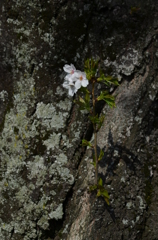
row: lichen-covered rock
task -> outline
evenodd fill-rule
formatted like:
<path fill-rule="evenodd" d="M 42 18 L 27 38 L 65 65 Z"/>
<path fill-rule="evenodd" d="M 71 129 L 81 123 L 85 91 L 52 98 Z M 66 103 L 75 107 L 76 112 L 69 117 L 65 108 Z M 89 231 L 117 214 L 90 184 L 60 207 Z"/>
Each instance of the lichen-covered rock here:
<path fill-rule="evenodd" d="M 157 71 L 158 67 L 157 50 L 158 46 L 157 31 L 157 1 L 123 1 L 117 0 L 113 1 L 83 0 L 72 1 L 58 0 L 40 0 L 30 1 L 15 0 L 7 1 L 1 0 L 0 7 L 0 141 L 0 239 L 5 240 L 33 240 L 60 239 L 66 240 L 135 239 L 157 239 L 157 172 L 157 162 L 158 116 L 157 112 L 158 102 L 158 90 Z M 103 111 L 106 115 L 106 119 L 98 135 L 98 147 L 103 148 L 105 152 L 105 156 L 101 163 L 99 170 L 110 195 L 110 207 L 101 199 L 96 199 L 94 194 L 90 194 L 87 190 L 89 185 L 94 182 L 94 174 L 91 162 L 92 154 L 89 149 L 84 153 L 79 145 L 84 134 L 89 139 L 92 135 L 92 131 L 89 125 L 86 114 L 80 113 L 73 103 L 73 99 L 68 97 L 62 86 L 64 76 L 62 68 L 65 63 L 74 63 L 78 69 L 83 69 L 84 59 L 92 56 L 100 59 L 100 64 L 107 74 L 114 74 L 120 79 L 120 86 L 114 91 L 117 95 L 117 109 L 110 110 L 104 107 Z M 103 106 L 98 106 L 99 112 Z"/>
<path fill-rule="evenodd" d="M 0 193 L 0 203 L 1 207 L 0 214 L 0 237 L 2 240 L 11 239 L 44 239 L 49 235 L 49 231 L 55 232 L 55 226 L 50 229 L 51 221 L 57 221 L 63 218 L 63 204 L 70 189 L 74 183 L 75 171 L 73 164 L 77 164 L 78 157 L 74 155 L 77 151 L 81 136 L 85 129 L 85 124 L 81 122 L 81 117 L 74 107 L 72 99 L 68 98 L 64 90 L 61 85 L 64 77 L 59 78 L 62 72 L 57 62 L 58 52 L 54 53 L 55 28 L 56 24 L 58 8 L 62 1 L 58 2 L 22 1 L 14 1 L 6 3 L 2 1 L 1 4 L 1 57 L 1 90 L 0 94 L 1 108 L 1 113 L 0 166 L 1 170 Z M 60 61 L 60 66 L 61 67 L 66 60 Z"/>

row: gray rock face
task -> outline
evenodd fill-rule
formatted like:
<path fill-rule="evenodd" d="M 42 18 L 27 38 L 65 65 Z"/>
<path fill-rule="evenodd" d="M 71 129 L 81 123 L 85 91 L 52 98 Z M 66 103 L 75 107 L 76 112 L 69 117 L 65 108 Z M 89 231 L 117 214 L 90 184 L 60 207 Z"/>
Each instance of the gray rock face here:
<path fill-rule="evenodd" d="M 54 0 L 46 1 L 38 0 L 30 1 L 13 0 L 7 1 L 1 0 L 0 7 L 0 151 L 0 240 L 44 240 L 48 239 L 77 240 L 95 240 L 106 239 L 110 240 L 157 239 L 158 232 L 157 219 L 157 196 L 158 192 L 157 185 L 158 177 L 157 173 L 158 141 L 158 80 L 157 76 L 158 64 L 158 39 L 157 30 L 158 26 L 157 15 L 158 5 L 156 0 L 138 1 L 129 0 L 124 1 L 78 0 L 74 1 Z M 64 76 L 62 67 L 66 63 L 74 63 L 77 68 L 83 70 L 84 60 L 88 57 L 99 58 L 101 66 L 107 74 L 113 74 L 119 78 L 120 86 L 116 89 L 109 89 L 117 95 L 116 102 L 117 108 L 111 110 L 106 107 L 98 106 L 98 111 L 102 111 L 106 116 L 104 123 L 98 134 L 98 148 L 103 148 L 105 153 L 99 167 L 99 172 L 110 195 L 110 207 L 101 199 L 97 199 L 93 193 L 89 193 L 88 188 L 94 181 L 94 172 L 91 164 L 92 158 L 92 153 L 89 149 L 85 151 L 80 146 L 81 139 L 85 136 L 90 140 L 93 134 L 86 114 L 80 113 L 62 86 Z"/>

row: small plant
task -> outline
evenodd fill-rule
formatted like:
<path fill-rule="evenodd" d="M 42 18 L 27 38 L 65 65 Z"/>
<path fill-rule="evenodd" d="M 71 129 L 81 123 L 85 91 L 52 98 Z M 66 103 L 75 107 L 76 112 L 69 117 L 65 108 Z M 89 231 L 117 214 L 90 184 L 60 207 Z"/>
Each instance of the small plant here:
<path fill-rule="evenodd" d="M 82 145 L 90 147 L 94 150 L 93 161 L 92 163 L 95 169 L 95 181 L 94 185 L 90 186 L 90 191 L 97 191 L 97 197 L 102 196 L 109 206 L 109 195 L 107 191 L 103 185 L 103 181 L 100 177 L 98 180 L 98 163 L 103 159 L 104 153 L 101 148 L 99 155 L 97 153 L 97 133 L 101 126 L 104 120 L 104 115 L 99 116 L 96 112 L 96 102 L 101 101 L 105 101 L 111 108 L 115 106 L 115 97 L 109 94 L 107 90 L 100 92 L 99 96 L 96 96 L 95 92 L 96 88 L 96 84 L 102 83 L 108 86 L 113 85 L 119 85 L 117 79 L 111 76 L 105 76 L 101 69 L 99 67 L 98 61 L 94 61 L 93 59 L 87 59 L 85 62 L 85 66 L 84 73 L 76 69 L 73 64 L 69 65 L 66 64 L 63 68 L 67 74 L 64 80 L 63 87 L 67 89 L 70 96 L 74 96 L 78 91 L 77 98 L 74 102 L 79 105 L 79 110 L 87 110 L 89 113 L 89 118 L 93 125 L 94 137 L 94 144 L 93 144 L 85 139 L 82 140 Z M 90 82 L 92 86 L 90 92 L 87 87 Z"/>

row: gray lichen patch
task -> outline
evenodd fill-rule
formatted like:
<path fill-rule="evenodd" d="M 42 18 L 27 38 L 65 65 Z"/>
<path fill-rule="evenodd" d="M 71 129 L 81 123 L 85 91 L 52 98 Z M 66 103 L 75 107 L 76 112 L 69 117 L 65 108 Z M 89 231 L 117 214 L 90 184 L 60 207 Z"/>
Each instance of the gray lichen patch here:
<path fill-rule="evenodd" d="M 75 238 L 73 239 L 92 239 L 96 236 L 100 239 L 140 239 L 137 234 L 141 226 L 146 204 L 146 197 L 152 198 L 150 185 L 145 188 L 139 162 L 143 164 L 146 156 L 143 139 L 150 145 L 153 140 L 150 127 L 157 124 L 156 119 L 152 122 L 144 119 L 148 115 L 149 105 L 157 101 L 157 87 L 155 83 L 149 93 L 149 85 L 142 85 L 152 81 L 147 78 L 148 73 L 145 63 L 149 64 L 153 51 L 149 51 L 146 57 L 144 66 L 140 66 L 142 49 L 141 45 L 146 37 L 143 33 L 149 32 L 149 40 L 145 43 L 147 48 L 152 38 L 149 30 L 143 20 L 153 27 L 146 11 L 153 13 L 150 9 L 150 1 L 140 1 L 140 9 L 135 13 L 131 14 L 130 12 L 133 1 L 74 1 L 74 2 L 62 0 L 55 1 L 33 0 L 12 0 L 10 1 L 2 1 L 0 12 L 2 19 L 0 23 L 1 44 L 0 49 L 2 61 L 1 70 L 6 66 L 7 72 L 7 82 L 13 82 L 14 90 L 11 95 L 7 87 L 0 89 L 0 99 L 2 108 L 12 97 L 13 101 L 1 114 L 5 113 L 4 122 L 1 127 L 0 152 L 0 165 L 2 172 L 0 179 L 0 239 L 5 240 L 10 238 L 17 240 L 44 239 L 55 238 L 55 227 L 66 215 L 63 203 L 75 180 L 76 166 L 79 166 L 78 181 L 74 188 L 67 215 L 69 219 L 63 232 L 68 233 L 71 226 L 71 219 L 74 220 L 70 234 L 62 239 Z M 109 62 L 103 66 L 109 75 L 114 69 L 120 78 L 126 77 L 117 96 L 117 109 L 108 112 L 103 126 L 98 135 L 98 143 L 100 147 L 106 147 L 107 152 L 104 167 L 100 172 L 104 177 L 107 172 L 111 174 L 106 178 L 112 206 L 114 209 L 118 226 L 114 232 L 114 225 L 110 216 L 106 209 L 103 201 L 96 202 L 95 197 L 86 192 L 87 186 L 93 182 L 94 174 L 91 157 L 85 157 L 79 165 L 80 152 L 76 152 L 87 126 L 84 116 L 77 113 L 73 105 L 73 99 L 66 96 L 67 92 L 62 87 L 63 77 L 62 68 L 65 63 L 74 63 L 78 69 L 83 69 L 83 59 L 93 56 L 100 57 L 101 63 Z M 139 66 L 142 70 L 142 78 L 131 79 Z M 151 173 L 146 177 L 148 182 L 155 173 L 153 169 L 149 169 Z M 1 78 L 0 88 L 3 88 L 3 80 L 5 73 Z M 144 132 L 149 121 L 150 125 L 145 135 Z M 154 155 L 156 151 L 156 144 L 153 150 Z M 62 238 L 62 229 L 59 236 Z M 156 189 L 154 195 L 157 196 Z"/>
<path fill-rule="evenodd" d="M 52 134 L 51 134 L 49 138 L 47 140 L 43 141 L 43 143 L 47 148 L 47 150 L 51 150 L 50 149 L 54 150 L 55 147 L 58 147 L 60 140 L 61 135 L 59 132 L 58 134 L 54 133 Z"/>
<path fill-rule="evenodd" d="M 71 185 L 74 183 L 74 178 L 72 174 L 70 174 L 70 170 L 68 168 L 64 167 L 67 163 L 68 160 L 66 155 L 62 153 L 61 153 L 57 156 L 55 156 L 55 161 L 51 166 L 49 170 L 49 175 L 54 177 L 53 180 L 54 184 L 58 184 L 58 182 L 62 183 L 64 183 L 62 184 L 67 183 Z"/>
<path fill-rule="evenodd" d="M 50 212 L 49 215 L 50 219 L 56 219 L 57 220 L 62 218 L 63 214 L 63 205 L 61 204 L 60 203 L 56 210 Z"/>
<path fill-rule="evenodd" d="M 4 102 L 5 102 L 7 97 L 8 97 L 8 95 L 7 91 L 4 90 L 0 92 L 0 99 Z"/>
<path fill-rule="evenodd" d="M 63 204 L 67 194 L 74 182 L 74 177 L 69 167 L 69 160 L 64 153 L 74 146 L 73 143 L 68 145 L 69 141 L 69 137 L 65 131 L 67 128 L 67 123 L 72 105 L 72 99 L 67 97 L 62 97 L 66 95 L 62 87 L 58 86 L 56 93 L 50 88 L 47 88 L 48 92 L 44 90 L 46 95 L 52 97 L 43 102 L 38 99 L 38 86 L 42 90 L 47 87 L 45 81 L 48 75 L 49 69 L 46 65 L 46 61 L 49 61 L 52 53 L 50 48 L 53 42 L 52 32 L 42 30 L 40 34 L 39 47 L 34 46 L 33 41 L 34 37 L 38 32 L 34 24 L 31 27 L 28 23 L 24 25 L 21 18 L 16 19 L 9 17 L 7 22 L 7 26 L 14 29 L 13 31 L 16 41 L 11 41 L 11 43 L 14 60 L 7 60 L 12 64 L 14 84 L 13 103 L 6 113 L 4 120 L 4 125 L 1 132 L 0 149 L 1 160 L 0 161 L 1 170 L 0 183 L 0 213 L 2 217 L 0 221 L 0 238 L 3 240 L 8 239 L 12 234 L 12 239 L 22 239 L 26 240 L 35 239 L 42 239 L 42 230 L 49 230 L 49 220 L 55 220 L 62 219 L 64 211 Z M 36 54 L 41 49 L 42 43 L 49 48 L 49 55 L 45 49 L 43 53 L 43 60 L 38 62 Z M 15 8 L 23 7 L 26 3 L 32 10 L 36 10 L 35 3 L 16 1 Z M 0 91 L 0 100 L 5 103 L 9 93 L 5 90 Z M 45 73 L 44 80 L 41 80 L 41 71 Z M 62 150 L 61 139 L 63 139 L 65 151 Z M 79 133 L 82 129 L 80 128 L 75 138 L 79 140 Z"/>
<path fill-rule="evenodd" d="M 8 204 L 12 207 L 11 214 L 8 218 L 8 226 L 5 231 L 14 228 L 15 233 L 24 234 L 26 239 L 32 238 L 33 239 L 37 237 L 37 233 L 34 228 L 34 222 L 38 220 L 38 225 L 45 230 L 49 228 L 48 220 L 53 219 L 61 219 L 63 214 L 62 203 L 69 188 L 69 186 L 73 184 L 74 178 L 67 166 L 67 157 L 59 148 L 61 133 L 55 133 L 53 130 L 63 129 L 68 116 L 67 107 L 64 107 L 64 103 L 62 100 L 62 107 L 66 110 L 65 112 L 59 111 L 60 104 L 58 105 L 58 114 L 56 108 L 51 102 L 50 104 L 38 103 L 34 114 L 29 118 L 26 114 L 30 106 L 34 107 L 36 98 L 34 85 L 35 83 L 33 78 L 21 78 L 19 83 L 18 81 L 15 86 L 16 90 L 16 94 L 14 94 L 13 108 L 6 114 L 4 126 L 1 136 L 0 147 L 1 155 L 2 179 L 0 183 L 0 189 L 2 193 L 0 199 L 2 205 Z M 58 149 L 59 154 L 54 156 L 54 163 L 50 164 L 48 169 L 48 163 L 44 155 L 42 156 L 36 155 L 32 157 L 32 149 L 31 142 L 33 138 L 41 138 L 42 144 L 46 146 L 47 156 L 47 160 L 51 155 L 50 150 Z M 58 193 L 58 186 L 66 183 L 67 186 L 62 193 L 62 199 L 53 199 Z M 58 207 L 50 209 L 48 201 L 54 203 L 52 204 Z M 48 196 L 43 190 L 48 188 L 51 190 Z M 49 132 L 51 129 L 52 133 L 47 136 L 47 131 Z M 4 199 L 7 192 L 8 193 L 8 198 Z M 17 214 L 17 207 L 21 208 Z M 42 136 L 45 136 L 45 140 L 42 140 Z M 23 216 L 27 215 L 27 221 Z M 54 186 L 55 191 L 54 192 L 52 186 Z"/>
<path fill-rule="evenodd" d="M 128 48 L 130 49 L 124 49 L 123 52 L 125 53 L 121 54 L 120 53 L 118 54 L 120 55 L 116 56 L 116 60 L 112 61 L 108 58 L 105 60 L 104 61 L 105 67 L 110 67 L 114 68 L 116 73 L 117 73 L 119 77 L 121 73 L 127 76 L 131 75 L 134 71 L 135 67 L 138 67 L 140 65 L 142 58 L 141 54 L 137 50 L 133 48 Z"/>
<path fill-rule="evenodd" d="M 135 66 L 139 66 L 140 64 L 140 55 L 137 50 L 133 49 L 128 49 L 127 54 L 122 56 L 120 60 L 120 64 L 121 65 L 117 66 L 117 68 L 120 72 L 128 76 L 129 74 L 130 76 L 133 71 L 135 67 Z"/>
<path fill-rule="evenodd" d="M 57 112 L 56 108 L 51 104 L 38 103 L 36 111 L 37 119 L 41 119 L 41 124 L 46 127 L 47 127 L 48 130 L 58 130 L 64 127 L 64 124 L 68 116 L 68 112 Z"/>

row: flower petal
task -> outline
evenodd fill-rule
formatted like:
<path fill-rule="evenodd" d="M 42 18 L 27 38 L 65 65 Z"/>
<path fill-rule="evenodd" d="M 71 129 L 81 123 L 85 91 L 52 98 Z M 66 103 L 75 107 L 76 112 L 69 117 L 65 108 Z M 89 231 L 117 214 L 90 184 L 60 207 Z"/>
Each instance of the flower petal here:
<path fill-rule="evenodd" d="M 89 84 L 88 80 L 84 78 L 81 82 L 81 84 L 84 88 L 85 87 Z"/>
<path fill-rule="evenodd" d="M 68 81 L 70 81 L 72 75 L 71 74 L 67 74 L 64 79 Z"/>
<path fill-rule="evenodd" d="M 68 93 L 70 96 L 73 96 L 75 91 L 75 88 L 71 88 L 70 86 Z"/>
<path fill-rule="evenodd" d="M 72 63 L 71 66 L 74 71 L 76 71 L 76 69 L 74 65 Z"/>
<path fill-rule="evenodd" d="M 76 89 L 82 88 L 81 87 L 81 81 L 79 80 L 78 79 L 75 83 L 75 85 Z"/>
<path fill-rule="evenodd" d="M 75 94 L 78 90 L 76 87 L 74 90 Z"/>
<path fill-rule="evenodd" d="M 66 81 L 63 82 L 63 87 L 67 89 L 69 88 L 69 83 Z"/>
<path fill-rule="evenodd" d="M 76 70 L 73 75 L 75 76 L 73 77 L 79 78 L 80 78 L 80 77 L 82 73 L 80 70 Z"/>
<path fill-rule="evenodd" d="M 73 73 L 76 69 L 74 65 L 72 63 L 71 65 L 65 64 L 63 68 L 63 70 L 67 73 L 71 73 L 73 70 Z"/>
<path fill-rule="evenodd" d="M 85 72 L 81 72 L 82 77 L 85 78 L 86 78 L 86 73 Z"/>
<path fill-rule="evenodd" d="M 76 82 L 77 80 L 77 78 L 75 74 L 76 73 L 72 74 L 71 73 L 71 78 L 68 79 L 71 79 L 72 82 Z"/>

